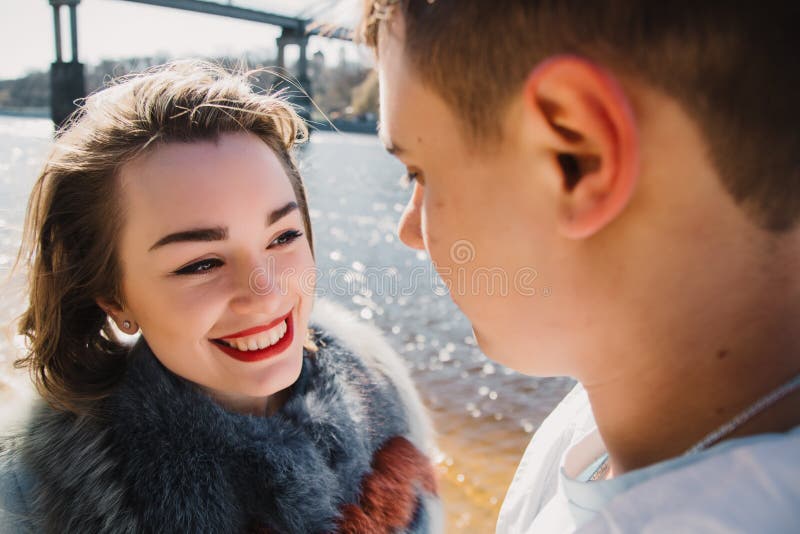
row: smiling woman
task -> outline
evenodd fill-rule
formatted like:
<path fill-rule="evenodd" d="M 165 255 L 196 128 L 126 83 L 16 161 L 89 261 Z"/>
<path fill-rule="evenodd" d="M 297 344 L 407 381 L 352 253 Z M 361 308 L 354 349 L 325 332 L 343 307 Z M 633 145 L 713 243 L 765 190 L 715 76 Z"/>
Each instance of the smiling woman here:
<path fill-rule="evenodd" d="M 180 62 L 123 81 L 90 97 L 62 132 L 31 196 L 22 259 L 28 260 L 30 305 L 19 324 L 30 351 L 18 364 L 28 367 L 42 398 L 25 429 L 0 444 L 0 531 L 73 532 L 437 532 L 440 510 L 428 452 L 432 446 L 428 420 L 402 362 L 378 334 L 322 301 L 314 306 L 314 260 L 306 195 L 291 150 L 305 128 L 291 107 L 277 97 L 254 93 L 245 77 L 204 63 Z M 121 342 L 117 330 L 140 337 L 132 347 Z"/>
<path fill-rule="evenodd" d="M 253 413 L 264 412 L 270 394 L 283 390 L 295 381 L 301 368 L 306 328 L 297 329 L 302 335 L 295 336 L 294 325 L 307 325 L 312 301 L 311 288 L 300 282 L 315 270 L 303 212 L 286 171 L 273 150 L 252 132 L 222 133 L 218 139 L 165 144 L 123 165 L 118 172 L 121 208 L 126 217 L 117 242 L 122 274 L 121 292 L 123 304 L 101 297 L 100 305 L 119 325 L 126 320 L 137 325 L 161 363 L 173 372 L 206 388 L 213 396 Z M 276 291 L 254 291 L 253 273 L 281 280 Z"/>

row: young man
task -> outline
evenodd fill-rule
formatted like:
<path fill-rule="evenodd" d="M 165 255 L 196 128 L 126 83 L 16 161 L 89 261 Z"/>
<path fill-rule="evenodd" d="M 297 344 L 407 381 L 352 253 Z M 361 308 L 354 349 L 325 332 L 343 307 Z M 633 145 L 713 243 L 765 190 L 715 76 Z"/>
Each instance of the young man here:
<path fill-rule="evenodd" d="M 800 527 L 800 229 L 800 118 L 796 101 L 799 4 L 791 2 L 700 2 L 502 0 L 493 2 L 442 0 L 366 0 L 362 37 L 376 52 L 380 83 L 381 134 L 388 150 L 402 160 L 416 184 L 398 231 L 405 244 L 427 250 L 459 307 L 469 318 L 486 355 L 521 372 L 539 376 L 571 375 L 581 383 L 533 437 L 501 511 L 498 532 L 622 531 L 796 532 Z M 500 267 L 511 283 L 511 293 L 471 290 L 470 277 Z M 466 262 L 452 253 L 465 239 L 473 252 Z M 536 271 L 536 294 L 517 274 Z"/>

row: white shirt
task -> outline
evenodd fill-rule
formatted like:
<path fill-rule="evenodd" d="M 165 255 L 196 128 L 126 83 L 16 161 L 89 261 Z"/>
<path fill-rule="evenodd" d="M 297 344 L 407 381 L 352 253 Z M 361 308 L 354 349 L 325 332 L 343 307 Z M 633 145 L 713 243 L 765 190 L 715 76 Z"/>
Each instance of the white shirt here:
<path fill-rule="evenodd" d="M 595 423 L 585 390 L 579 383 L 567 395 L 536 431 L 521 460 L 501 508 L 496 530 L 497 534 L 512 534 L 572 532 L 575 528 L 575 522 L 569 513 L 565 494 L 560 486 L 559 470 L 565 451 L 589 432 L 597 428 Z"/>
<path fill-rule="evenodd" d="M 497 528 L 498 534 L 522 534 L 572 532 L 624 533 L 725 532 L 800 532 L 800 426 L 785 434 L 765 434 L 729 440 L 698 454 L 674 458 L 600 482 L 587 482 L 586 469 L 606 452 L 593 421 L 587 396 L 581 386 L 576 386 L 545 422 L 528 447 L 501 510 Z"/>

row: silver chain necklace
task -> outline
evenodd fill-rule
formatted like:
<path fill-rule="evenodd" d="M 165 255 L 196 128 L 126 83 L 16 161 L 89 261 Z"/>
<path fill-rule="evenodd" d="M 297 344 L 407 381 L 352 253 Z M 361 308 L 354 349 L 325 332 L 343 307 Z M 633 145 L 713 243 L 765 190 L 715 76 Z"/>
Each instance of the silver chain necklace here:
<path fill-rule="evenodd" d="M 760 398 L 734 417 L 707 435 L 683 453 L 683 456 L 693 455 L 708 448 L 721 440 L 752 418 L 791 393 L 800 388 L 800 373 L 793 378 Z M 606 458 L 588 480 L 592 481 L 603 480 L 610 467 L 608 455 Z"/>

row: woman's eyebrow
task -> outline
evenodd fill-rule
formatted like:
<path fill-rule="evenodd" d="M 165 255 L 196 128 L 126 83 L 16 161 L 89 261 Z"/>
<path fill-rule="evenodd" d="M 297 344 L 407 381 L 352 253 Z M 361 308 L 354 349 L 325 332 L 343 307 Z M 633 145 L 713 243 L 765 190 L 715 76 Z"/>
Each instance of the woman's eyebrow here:
<path fill-rule="evenodd" d="M 284 206 L 273 211 L 268 215 L 267 220 L 267 227 L 273 224 L 293 211 L 299 208 L 297 203 L 294 201 L 290 201 Z"/>
<path fill-rule="evenodd" d="M 150 247 L 148 251 L 152 251 L 156 249 L 172 243 L 187 242 L 199 242 L 218 241 L 227 239 L 228 235 L 228 231 L 227 227 L 215 227 L 211 228 L 206 228 L 194 229 L 172 233 L 165 236 L 160 239 Z M 270 226 L 293 211 L 299 209 L 298 204 L 294 201 L 290 201 L 286 205 L 271 212 L 266 219 L 267 226 Z"/>
<path fill-rule="evenodd" d="M 213 227 L 215 228 L 195 229 L 168 234 L 160 239 L 149 248 L 148 252 L 172 243 L 183 242 L 195 242 L 218 241 L 227 239 L 229 230 L 225 227 Z"/>

